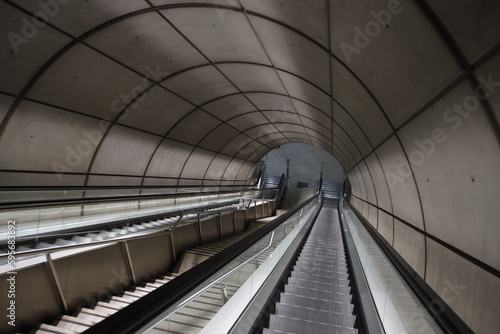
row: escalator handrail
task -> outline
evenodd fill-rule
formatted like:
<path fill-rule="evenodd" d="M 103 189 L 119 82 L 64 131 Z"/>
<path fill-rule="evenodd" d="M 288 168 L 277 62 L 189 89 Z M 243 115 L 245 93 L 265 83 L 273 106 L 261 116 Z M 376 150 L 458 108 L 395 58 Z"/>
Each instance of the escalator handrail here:
<path fill-rule="evenodd" d="M 215 285 L 222 281 L 247 264 L 259 256 L 272 246 L 273 241 L 275 232 L 273 231 L 270 237 L 269 244 L 256 254 L 251 257 L 240 264 L 209 284 L 197 292 L 177 306 L 177 307 L 164 317 L 167 318 L 201 295 L 211 288 Z"/>
<path fill-rule="evenodd" d="M 384 334 L 385 332 L 384 327 L 381 321 L 370 289 L 361 264 L 361 261 L 355 248 L 354 242 L 350 233 L 349 227 L 344 218 L 343 207 L 344 200 L 343 195 L 343 189 L 342 189 L 338 203 L 338 213 L 341 226 L 341 230 L 344 241 L 346 256 L 348 260 L 349 272 L 352 277 L 353 286 L 355 293 L 354 297 L 358 306 L 359 319 L 358 326 L 362 333 L 373 334 Z"/>
<path fill-rule="evenodd" d="M 86 334 L 97 334 L 104 333 L 113 334 L 134 333 L 152 321 L 168 308 L 178 301 L 209 278 L 214 274 L 236 258 L 245 251 L 316 198 L 318 194 L 306 200 L 264 226 L 258 229 L 241 240 L 189 270 L 148 294 L 106 318 L 84 332 Z"/>
<path fill-rule="evenodd" d="M 83 248 L 107 244 L 111 244 L 127 240 L 137 239 L 156 235 L 171 234 L 178 226 L 184 216 L 190 214 L 198 214 L 217 215 L 218 213 L 227 212 L 226 210 L 203 211 L 207 208 L 203 207 L 196 208 L 185 210 L 176 210 L 171 212 L 140 217 L 133 219 L 126 219 L 112 222 L 113 225 L 117 225 L 120 221 L 129 225 L 150 220 L 165 219 L 176 216 L 180 216 L 178 220 L 170 225 L 159 228 L 152 228 L 148 230 L 134 233 L 134 235 L 128 235 L 118 236 L 110 239 L 70 245 L 58 245 L 53 247 L 32 249 L 33 250 L 16 251 L 16 256 L 31 256 L 41 254 L 52 253 L 64 250 Z M 78 234 L 87 233 L 93 233 L 104 230 L 90 230 L 78 232 Z M 0 256 L 0 261 L 5 259 L 10 255 L 7 253 L 2 253 Z M 59 237 L 55 235 L 48 235 L 53 239 Z M 110 230 L 109 223 L 104 225 Z"/>

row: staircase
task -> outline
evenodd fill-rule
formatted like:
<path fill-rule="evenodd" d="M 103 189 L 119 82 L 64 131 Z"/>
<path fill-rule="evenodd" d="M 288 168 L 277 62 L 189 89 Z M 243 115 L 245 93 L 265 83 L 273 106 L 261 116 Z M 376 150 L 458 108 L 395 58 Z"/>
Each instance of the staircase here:
<path fill-rule="evenodd" d="M 33 333 L 64 333 L 68 334 L 76 333 L 80 333 L 99 322 L 108 316 L 123 308 L 129 304 L 161 286 L 177 276 L 174 274 L 170 276 L 163 276 L 135 287 L 119 295 L 111 297 L 108 301 L 99 301 L 93 308 L 82 308 L 74 316 L 64 315 L 52 324 L 41 324 L 38 329 Z"/>
<path fill-rule="evenodd" d="M 270 314 L 269 328 L 264 329 L 263 334 L 295 333 L 300 334 L 304 333 L 327 334 L 333 333 L 348 334 L 356 334 L 355 321 L 349 277 L 338 215 L 336 207 L 336 201 L 326 199 L 308 238 L 298 258 L 276 306 L 275 314 Z"/>
<path fill-rule="evenodd" d="M 340 199 L 341 194 L 342 190 L 342 183 L 338 183 L 328 182 L 323 181 L 322 185 L 323 197 L 324 198 L 336 199 Z"/>
<path fill-rule="evenodd" d="M 281 178 L 281 176 L 264 175 L 263 186 L 263 188 L 278 188 Z"/>

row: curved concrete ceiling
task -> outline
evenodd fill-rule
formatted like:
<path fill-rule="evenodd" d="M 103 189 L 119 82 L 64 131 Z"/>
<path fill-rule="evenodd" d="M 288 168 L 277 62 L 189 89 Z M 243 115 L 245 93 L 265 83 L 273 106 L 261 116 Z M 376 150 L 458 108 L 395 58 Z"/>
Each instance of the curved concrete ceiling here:
<path fill-rule="evenodd" d="M 447 282 L 468 282 L 469 289 L 449 304 L 476 332 L 500 327 L 497 317 L 480 315 L 486 306 L 498 310 L 500 257 L 498 244 L 499 226 L 500 114 L 499 2 L 494 0 L 465 0 L 451 4 L 444 0 L 352 0 L 348 1 L 256 0 L 177 0 L 122 1 L 21 0 L 0 2 L 1 35 L 0 77 L 0 186 L 241 184 L 250 181 L 259 159 L 272 149 L 290 142 L 309 143 L 325 149 L 341 162 L 353 184 L 354 204 L 400 254 L 438 293 L 446 294 Z"/>

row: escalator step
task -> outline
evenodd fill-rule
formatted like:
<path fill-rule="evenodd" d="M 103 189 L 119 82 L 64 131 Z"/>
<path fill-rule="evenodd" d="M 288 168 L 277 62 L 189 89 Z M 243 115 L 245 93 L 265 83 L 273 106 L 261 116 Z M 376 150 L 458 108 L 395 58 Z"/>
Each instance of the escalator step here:
<path fill-rule="evenodd" d="M 314 298 L 320 299 L 324 299 L 341 302 L 346 303 L 350 303 L 352 300 L 352 295 L 348 294 L 344 294 L 331 292 L 327 291 L 304 288 L 288 285 L 286 285 L 284 292 L 289 294 Z"/>
<path fill-rule="evenodd" d="M 345 303 L 322 299 L 312 298 L 304 296 L 298 296 L 285 293 L 281 293 L 280 303 L 285 304 L 326 311 L 338 313 L 351 314 L 354 308 L 353 304 L 349 303 Z"/>
<path fill-rule="evenodd" d="M 84 331 L 90 327 L 90 326 L 85 325 L 76 323 L 74 322 L 64 320 L 60 320 L 57 324 L 57 327 L 61 329 L 74 331 L 80 333 Z"/>
<path fill-rule="evenodd" d="M 312 309 L 309 309 L 297 306 L 290 305 L 278 303 L 276 305 L 276 310 L 275 314 L 287 317 L 322 323 L 330 324 L 342 327 L 346 327 L 353 328 L 355 323 L 355 317 L 351 315 L 344 314 Z"/>
<path fill-rule="evenodd" d="M 38 327 L 40 328 L 34 333 L 52 333 L 67 334 L 71 334 L 76 333 L 78 332 L 67 329 L 63 329 L 52 325 L 46 324 L 42 324 Z"/>
<path fill-rule="evenodd" d="M 324 277 L 333 280 L 341 280 L 349 282 L 349 276 L 346 274 L 338 274 L 333 276 L 329 275 L 325 275 L 309 273 L 306 271 L 302 272 L 298 271 L 294 271 L 291 273 L 291 277 L 295 277 L 300 279 L 304 279 L 308 280 L 309 279 L 317 281 L 321 281 L 321 277 Z"/>
<path fill-rule="evenodd" d="M 274 315 L 272 313 L 270 320 L 270 329 L 281 331 L 288 333 L 303 333 L 326 334 L 336 333 L 341 334 L 355 334 L 358 332 L 352 328 L 346 328 L 320 323 L 303 320 L 280 316 Z"/>
<path fill-rule="evenodd" d="M 314 281 L 302 280 L 294 278 L 289 278 L 288 285 L 300 287 L 305 288 L 309 288 L 313 289 L 339 293 L 346 294 L 351 294 L 351 288 L 347 286 L 337 285 L 336 282 L 329 280 L 326 282 L 318 282 Z"/>

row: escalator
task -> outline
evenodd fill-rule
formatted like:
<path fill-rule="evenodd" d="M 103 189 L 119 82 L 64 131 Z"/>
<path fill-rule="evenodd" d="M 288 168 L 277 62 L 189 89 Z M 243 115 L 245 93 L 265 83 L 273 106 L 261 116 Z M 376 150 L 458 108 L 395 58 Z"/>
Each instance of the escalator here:
<path fill-rule="evenodd" d="M 275 306 L 275 313 L 270 315 L 269 327 L 263 330 L 264 334 L 295 333 L 330 333 L 353 334 L 359 332 L 355 328 L 356 318 L 353 314 L 354 308 L 349 275 L 337 208 L 337 201 L 325 199 L 322 208 L 293 268 L 279 300 Z"/>

